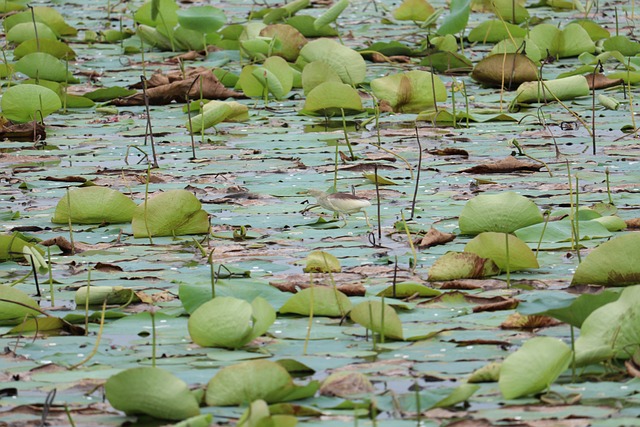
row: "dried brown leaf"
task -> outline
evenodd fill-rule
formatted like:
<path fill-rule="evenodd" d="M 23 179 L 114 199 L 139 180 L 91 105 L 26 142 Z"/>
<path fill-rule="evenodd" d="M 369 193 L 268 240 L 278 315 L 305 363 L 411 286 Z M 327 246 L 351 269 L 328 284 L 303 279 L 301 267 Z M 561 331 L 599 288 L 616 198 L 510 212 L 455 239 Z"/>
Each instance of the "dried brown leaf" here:
<path fill-rule="evenodd" d="M 428 248 L 434 246 L 445 244 L 454 240 L 456 235 L 452 233 L 445 233 L 438 230 L 434 228 L 430 228 L 428 232 L 421 239 L 416 241 L 417 246 L 421 248 Z"/>
<path fill-rule="evenodd" d="M 44 125 L 36 122 L 31 122 L 18 124 L 14 124 L 7 122 L 0 127 L 0 140 L 20 141 L 25 142 L 23 141 L 35 142 L 46 139 L 46 133 Z"/>
<path fill-rule="evenodd" d="M 604 75 L 605 74 L 600 73 L 594 74 L 591 73 L 584 75 L 586 79 L 590 89 L 603 89 L 615 86 L 621 85 L 624 81 L 621 79 L 611 79 Z"/>
<path fill-rule="evenodd" d="M 519 313 L 513 313 L 499 326 L 503 329 L 522 329 L 529 330 L 559 325 L 561 322 L 549 316 L 537 315 L 522 315 Z"/>
<path fill-rule="evenodd" d="M 640 218 L 633 218 L 631 219 L 625 220 L 625 222 L 627 226 L 628 229 L 640 229 Z"/>
<path fill-rule="evenodd" d="M 475 166 L 460 171 L 464 173 L 505 173 L 526 171 L 537 172 L 544 166 L 542 164 L 525 162 L 519 160 L 512 156 L 505 157 L 506 158 L 493 162 Z"/>

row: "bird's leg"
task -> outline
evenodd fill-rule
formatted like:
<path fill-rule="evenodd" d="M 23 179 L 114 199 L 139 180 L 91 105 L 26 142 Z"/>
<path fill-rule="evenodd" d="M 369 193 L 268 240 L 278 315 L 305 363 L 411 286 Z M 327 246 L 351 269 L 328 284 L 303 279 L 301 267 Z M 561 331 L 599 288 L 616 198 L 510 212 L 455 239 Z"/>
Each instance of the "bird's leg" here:
<path fill-rule="evenodd" d="M 371 224 L 368 217 L 367 212 L 363 210 L 362 212 L 364 213 L 366 222 L 368 227 L 371 228 L 372 228 Z"/>

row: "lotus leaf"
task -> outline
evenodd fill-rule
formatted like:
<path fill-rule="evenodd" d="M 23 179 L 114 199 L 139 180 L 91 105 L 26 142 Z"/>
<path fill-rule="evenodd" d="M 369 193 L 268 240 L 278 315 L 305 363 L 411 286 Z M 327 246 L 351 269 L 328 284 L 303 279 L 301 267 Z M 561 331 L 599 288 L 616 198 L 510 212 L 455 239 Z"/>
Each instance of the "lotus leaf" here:
<path fill-rule="evenodd" d="M 309 383 L 311 387 L 300 388 L 294 384 L 291 377 L 285 368 L 275 362 L 264 360 L 256 360 L 240 363 L 222 368 L 209 382 L 207 386 L 205 399 L 208 406 L 223 406 L 238 405 L 260 399 L 270 403 L 285 401 L 300 389 L 307 390 L 300 398 L 312 395 L 318 387 L 316 382 Z"/>
<path fill-rule="evenodd" d="M 406 282 L 402 282 L 386 287 L 375 295 L 380 296 L 398 298 L 405 298 L 414 296 L 427 297 L 432 297 L 440 295 L 441 291 L 429 287 L 419 283 Z"/>
<path fill-rule="evenodd" d="M 58 40 L 56 34 L 45 24 L 38 22 L 35 23 L 35 29 L 33 23 L 29 22 L 27 23 L 21 23 L 14 26 L 9 30 L 6 37 L 8 41 L 18 44 L 22 43 L 28 40 L 35 39 L 36 37 L 36 28 L 38 38 L 54 40 Z"/>
<path fill-rule="evenodd" d="M 318 272 L 323 273 L 336 272 L 340 272 L 341 268 L 339 260 L 334 256 L 327 252 L 323 251 L 313 251 L 305 258 L 306 264 L 304 271 L 307 272 Z"/>
<path fill-rule="evenodd" d="M 265 333 L 275 320 L 275 311 L 264 298 L 257 297 L 251 304 L 243 300 L 230 297 L 217 297 L 199 306 L 190 316 L 188 324 L 189 333 L 194 342 L 203 347 L 221 347 L 234 349 L 242 347 L 257 337 Z"/>
<path fill-rule="evenodd" d="M 305 96 L 318 85 L 326 81 L 331 81 L 339 83 L 343 83 L 340 78 L 330 65 L 322 61 L 313 61 L 305 66 L 302 72 L 302 85 Z"/>
<path fill-rule="evenodd" d="M 58 95 L 53 91 L 47 88 L 35 85 L 16 85 L 9 88 L 4 92 L 1 101 L 2 112 L 3 116 L 12 121 L 21 123 L 35 120 L 39 120 L 45 117 L 61 108 L 62 104 Z"/>
<path fill-rule="evenodd" d="M 169 372 L 155 367 L 138 367 L 125 370 L 109 378 L 104 386 L 106 397 L 113 407 L 124 412 L 128 415 L 145 414 L 159 419 L 180 420 L 199 415 L 200 411 L 198 402 L 186 383 Z"/>
<path fill-rule="evenodd" d="M 302 113 L 313 114 L 321 114 L 327 116 L 340 116 L 343 110 L 345 115 L 355 114 L 363 111 L 362 101 L 357 91 L 349 85 L 333 81 L 327 81 L 320 84 L 310 91 L 307 96 Z"/>
<path fill-rule="evenodd" d="M 612 358 L 621 359 L 628 359 L 640 346 L 640 285 L 626 287 L 616 301 L 603 305 L 592 312 L 584 321 L 581 328 L 579 338 L 575 341 L 576 362 L 578 366 L 601 362 Z"/>
<path fill-rule="evenodd" d="M 297 418 L 292 415 L 285 415 L 279 414 L 271 415 L 270 408 L 264 400 L 259 399 L 251 403 L 247 409 L 242 415 L 238 421 L 235 427 L 264 427 L 268 426 L 279 427 L 294 427 L 297 423 Z"/>
<path fill-rule="evenodd" d="M 499 274 L 500 270 L 496 264 L 490 259 L 482 258 L 474 253 L 466 252 L 448 252 L 436 260 L 429 270 L 428 275 L 429 281 L 443 281 L 468 278 L 471 279 L 476 279 Z"/>
<path fill-rule="evenodd" d="M 492 0 L 491 5 L 494 12 L 500 19 L 513 24 L 519 24 L 525 21 L 529 18 L 529 11 L 519 2 L 508 0 Z"/>
<path fill-rule="evenodd" d="M 104 187 L 96 186 L 87 187 L 72 189 L 60 199 L 57 205 L 51 221 L 58 224 L 68 224 L 70 220 L 72 223 L 79 224 L 127 223 L 131 221 L 135 210 L 137 206 L 132 200 L 123 194 L 115 190 Z"/>
<path fill-rule="evenodd" d="M 372 331 L 379 334 L 384 335 L 384 337 L 399 340 L 403 340 L 402 324 L 395 310 L 390 306 L 379 301 L 364 301 L 355 306 L 350 313 L 351 320 Z"/>
<path fill-rule="evenodd" d="M 580 264 L 576 270 L 570 285 L 593 284 L 607 286 L 626 286 L 640 283 L 640 243 L 640 234 L 632 233 L 619 236 L 598 246 Z"/>
<path fill-rule="evenodd" d="M 436 32 L 440 35 L 451 34 L 457 34 L 464 30 L 468 22 L 470 11 L 471 0 L 452 0 L 450 3 L 450 13 L 445 18 L 443 22 Z"/>
<path fill-rule="evenodd" d="M 16 325 L 20 323 L 28 317 L 41 315 L 37 308 L 39 307 L 38 303 L 21 290 L 5 285 L 0 285 L 0 325 Z M 35 309 L 30 309 L 29 307 L 33 307 Z"/>
<path fill-rule="evenodd" d="M 514 53 L 507 53 L 488 56 L 477 63 L 471 75 L 474 80 L 484 84 L 496 87 L 504 87 L 509 90 L 514 89 L 519 85 L 525 82 L 538 80 L 538 69 L 534 62 L 528 57 L 522 54 Z"/>
<path fill-rule="evenodd" d="M 425 71 L 415 70 L 404 73 L 378 78 L 371 81 L 371 88 L 375 95 L 378 99 L 387 101 L 396 112 L 419 112 L 434 106 L 437 102 L 441 102 L 447 100 L 447 92 L 445 86 L 438 76 Z"/>
<path fill-rule="evenodd" d="M 0 262 L 10 260 L 24 259 L 24 247 L 36 248 L 32 244 L 23 239 L 19 233 L 15 233 L 11 235 L 4 234 L 0 235 Z"/>
<path fill-rule="evenodd" d="M 526 33 L 526 30 L 516 25 L 495 19 L 493 20 L 484 21 L 470 31 L 468 37 L 469 41 L 471 42 L 494 43 L 512 37 L 525 37 Z"/>
<path fill-rule="evenodd" d="M 297 29 L 304 37 L 334 37 L 338 35 L 338 33 L 336 29 L 329 25 L 323 27 L 318 29 L 314 28 L 315 18 L 308 15 L 298 15 L 286 19 L 285 23 Z"/>
<path fill-rule="evenodd" d="M 279 310 L 280 314 L 293 313 L 303 315 L 310 315 L 312 312 L 314 316 L 341 317 L 351 310 L 352 304 L 348 297 L 344 294 L 336 289 L 326 287 L 312 286 L 298 292 L 290 298 L 285 303 Z"/>
<path fill-rule="evenodd" d="M 335 3 L 314 21 L 314 29 L 318 30 L 334 22 L 338 17 L 349 5 L 349 0 L 340 0 Z"/>
<path fill-rule="evenodd" d="M 221 9 L 209 5 L 205 6 L 192 6 L 186 9 L 179 10 L 176 12 L 178 21 L 181 27 L 189 30 L 196 31 L 200 33 L 210 33 L 218 31 L 226 22 L 226 17 L 224 13 Z"/>
<path fill-rule="evenodd" d="M 424 21 L 436 11 L 431 4 L 426 0 L 404 0 L 393 12 L 393 17 L 398 20 L 407 20 L 420 22 Z"/>
<path fill-rule="evenodd" d="M 75 59 L 76 55 L 74 51 L 66 43 L 53 39 L 39 38 L 38 40 L 34 39 L 26 40 L 14 49 L 14 58 L 19 59 L 31 53 L 42 52 L 49 54 L 59 59 L 65 59 L 70 60 Z"/>
<path fill-rule="evenodd" d="M 550 337 L 536 337 L 526 341 L 520 349 L 506 358 L 501 365 L 499 380 L 499 387 L 505 399 L 514 399 L 531 394 L 537 393 L 548 388 L 569 365 L 572 353 L 570 348 L 560 340 Z"/>
<path fill-rule="evenodd" d="M 355 85 L 364 81 L 366 74 L 366 63 L 359 53 L 331 39 L 321 38 L 308 43 L 300 50 L 300 57 L 305 63 L 309 63 L 318 60 L 325 62 L 338 74 L 344 83 L 351 85 Z"/>
<path fill-rule="evenodd" d="M 300 50 L 307 42 L 306 38 L 295 28 L 287 24 L 273 24 L 261 29 L 259 35 L 263 37 L 268 37 L 277 39 L 280 43 L 280 48 L 272 50 L 272 54 L 280 56 L 286 60 L 292 62 L 296 60 L 299 54 Z"/>
<path fill-rule="evenodd" d="M 209 232 L 209 220 L 207 212 L 201 209 L 201 203 L 192 193 L 186 190 L 170 190 L 155 195 L 139 205 L 133 213 L 132 228 L 135 237 L 166 236 L 197 234 L 205 234 Z"/>
<path fill-rule="evenodd" d="M 618 35 L 619 36 L 613 36 L 604 41 L 603 48 L 607 51 L 616 51 L 620 52 L 623 56 L 634 56 L 640 53 L 640 43 L 632 41 L 627 37 Z"/>
<path fill-rule="evenodd" d="M 488 231 L 508 233 L 530 225 L 542 222 L 542 214 L 534 202 L 525 197 L 514 192 L 501 192 L 503 193 L 476 196 L 465 204 L 459 217 L 460 233 L 472 235 Z"/>
<path fill-rule="evenodd" d="M 491 232 L 483 232 L 468 242 L 464 249 L 465 252 L 472 252 L 483 258 L 490 258 L 500 269 L 506 270 L 508 266 L 510 271 L 539 267 L 535 254 L 531 250 L 522 240 L 512 235 L 503 233 Z M 507 258 L 507 248 L 509 256 Z M 507 237 L 508 239 L 508 249 L 507 246 Z"/>
<path fill-rule="evenodd" d="M 44 52 L 34 52 L 26 55 L 16 62 L 15 66 L 16 70 L 34 79 L 43 79 L 58 82 L 74 81 L 73 76 L 67 71 L 67 67 L 59 60 L 56 57 Z"/>

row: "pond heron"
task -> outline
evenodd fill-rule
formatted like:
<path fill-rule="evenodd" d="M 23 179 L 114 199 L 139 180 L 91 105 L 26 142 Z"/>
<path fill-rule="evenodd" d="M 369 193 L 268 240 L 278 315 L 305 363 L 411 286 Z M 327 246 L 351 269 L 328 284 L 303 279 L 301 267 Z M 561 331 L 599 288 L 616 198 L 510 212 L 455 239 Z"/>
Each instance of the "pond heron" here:
<path fill-rule="evenodd" d="M 342 215 L 346 226 L 347 223 L 346 216 L 347 215 L 359 212 L 363 212 L 368 226 L 371 227 L 367 214 L 363 209 L 371 206 L 370 201 L 364 198 L 356 196 L 350 193 L 341 192 L 335 193 L 328 193 L 318 190 L 309 190 L 306 192 L 316 198 L 317 205 L 338 214 L 338 216 Z"/>

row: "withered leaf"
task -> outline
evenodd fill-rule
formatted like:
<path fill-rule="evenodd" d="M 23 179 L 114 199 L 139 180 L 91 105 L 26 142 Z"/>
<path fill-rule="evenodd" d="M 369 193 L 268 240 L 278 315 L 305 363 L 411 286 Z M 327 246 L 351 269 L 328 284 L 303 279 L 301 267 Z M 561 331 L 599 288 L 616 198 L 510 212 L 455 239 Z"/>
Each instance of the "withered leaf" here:
<path fill-rule="evenodd" d="M 583 76 L 586 78 L 588 85 L 591 90 L 596 89 L 603 89 L 619 85 L 623 83 L 623 79 L 611 79 L 601 73 L 596 73 L 595 75 L 590 73 Z"/>
<path fill-rule="evenodd" d="M 538 172 L 544 165 L 537 163 L 523 162 L 512 156 L 505 157 L 506 158 L 493 162 L 475 166 L 460 171 L 464 173 L 505 173 L 525 171 Z"/>
<path fill-rule="evenodd" d="M 428 248 L 433 246 L 445 244 L 454 240 L 456 235 L 452 233 L 447 233 L 441 232 L 434 228 L 430 228 L 428 232 L 420 239 L 415 242 L 419 248 Z"/>
<path fill-rule="evenodd" d="M 466 150 L 457 148 L 446 147 L 446 148 L 431 150 L 428 151 L 429 154 L 441 156 L 460 156 L 465 157 L 465 158 L 469 156 L 469 154 Z"/>
<path fill-rule="evenodd" d="M 190 75 L 183 79 L 147 89 L 146 93 L 148 97 L 150 105 L 165 105 L 174 101 L 180 103 L 184 103 L 187 97 L 190 99 L 200 99 L 200 98 L 212 100 L 217 99 L 225 99 L 230 97 L 239 98 L 246 98 L 243 94 L 227 88 L 223 85 L 211 71 L 207 71 L 200 74 Z M 144 105 L 144 94 L 141 92 L 125 98 L 118 98 L 111 101 L 111 105 L 124 106 L 131 106 Z"/>
<path fill-rule="evenodd" d="M 633 218 L 631 219 L 625 220 L 625 222 L 627 226 L 627 228 L 632 229 L 639 229 L 640 227 L 640 218 Z"/>
<path fill-rule="evenodd" d="M 16 124 L 5 122 L 0 128 L 0 140 L 20 141 L 22 142 L 26 141 L 35 142 L 46 139 L 46 133 L 44 125 L 36 122 L 31 122 Z"/>
<path fill-rule="evenodd" d="M 513 313 L 499 326 L 503 329 L 523 329 L 528 330 L 552 326 L 560 324 L 562 322 L 548 316 L 540 315 L 522 315 L 519 313 Z"/>

